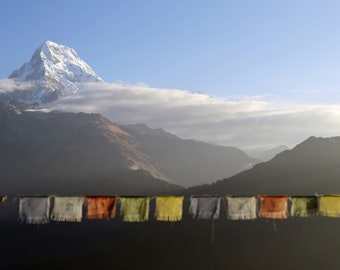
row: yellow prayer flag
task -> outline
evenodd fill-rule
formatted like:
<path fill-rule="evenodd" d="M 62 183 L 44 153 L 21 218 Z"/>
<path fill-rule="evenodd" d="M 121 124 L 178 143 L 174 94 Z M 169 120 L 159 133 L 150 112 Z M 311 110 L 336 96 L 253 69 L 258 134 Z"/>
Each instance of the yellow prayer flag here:
<path fill-rule="evenodd" d="M 157 221 L 180 221 L 182 218 L 182 209 L 184 196 L 157 196 L 156 198 L 156 202 L 155 217 Z"/>
<path fill-rule="evenodd" d="M 320 215 L 324 216 L 333 217 L 340 217 L 340 196 L 335 196 L 337 195 L 333 196 L 321 196 L 320 199 L 320 206 L 319 211 Z"/>

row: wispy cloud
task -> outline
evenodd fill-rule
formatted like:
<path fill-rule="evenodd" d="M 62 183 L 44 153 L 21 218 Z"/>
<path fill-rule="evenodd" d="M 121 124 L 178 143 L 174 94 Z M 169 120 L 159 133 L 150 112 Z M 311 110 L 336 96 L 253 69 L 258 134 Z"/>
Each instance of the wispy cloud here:
<path fill-rule="evenodd" d="M 32 81 L 22 82 L 18 82 L 13 79 L 1 79 L 0 82 L 0 93 L 11 92 L 15 90 L 26 90 L 31 88 L 36 84 Z"/>
<path fill-rule="evenodd" d="M 191 92 L 175 89 L 162 89 L 154 88 L 144 85 L 132 85 L 128 86 L 122 84 L 93 83 L 85 85 L 82 91 L 70 97 L 62 99 L 49 105 L 51 108 L 69 111 L 100 112 L 113 121 L 120 123 L 145 123 L 153 127 L 161 127 L 184 138 L 192 138 L 205 141 L 213 141 L 220 144 L 236 146 L 245 149 L 260 147 L 264 148 L 284 144 L 293 146 L 310 136 L 333 136 L 340 135 L 340 105 L 326 106 L 295 105 L 287 106 L 277 105 L 276 98 L 273 103 L 267 96 L 265 101 L 260 98 L 253 100 L 249 98 L 231 101 L 226 98 L 222 99 L 211 97 L 205 94 Z"/>

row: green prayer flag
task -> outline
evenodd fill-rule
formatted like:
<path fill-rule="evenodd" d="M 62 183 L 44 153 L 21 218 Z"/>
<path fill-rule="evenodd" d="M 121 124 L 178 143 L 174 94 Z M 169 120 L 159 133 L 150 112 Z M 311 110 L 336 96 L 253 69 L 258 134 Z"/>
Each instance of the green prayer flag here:
<path fill-rule="evenodd" d="M 316 216 L 318 209 L 318 198 L 315 196 L 292 196 L 294 197 L 290 197 L 290 199 L 292 203 L 291 208 L 290 215 L 294 217 L 305 217 Z"/>
<path fill-rule="evenodd" d="M 119 197 L 120 203 L 120 216 L 122 221 L 127 222 L 138 222 L 147 221 L 149 217 L 149 197 Z"/>

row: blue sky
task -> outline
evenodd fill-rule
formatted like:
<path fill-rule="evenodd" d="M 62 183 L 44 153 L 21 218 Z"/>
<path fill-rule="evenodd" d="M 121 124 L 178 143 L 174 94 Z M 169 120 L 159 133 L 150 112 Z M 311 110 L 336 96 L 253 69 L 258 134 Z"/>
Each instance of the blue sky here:
<path fill-rule="evenodd" d="M 0 78 L 4 78 L 30 58 L 35 48 L 47 39 L 72 47 L 107 82 L 121 81 L 128 84 L 143 82 L 153 87 L 183 89 L 195 92 L 203 92 L 213 96 L 234 99 L 249 98 L 288 100 L 294 102 L 309 104 L 337 104 L 340 97 L 340 1 L 268 1 L 143 1 L 125 1 L 99 0 L 94 1 L 2 0 L 1 5 L 1 14 L 0 21 L 2 37 L 0 56 L 1 61 Z"/>

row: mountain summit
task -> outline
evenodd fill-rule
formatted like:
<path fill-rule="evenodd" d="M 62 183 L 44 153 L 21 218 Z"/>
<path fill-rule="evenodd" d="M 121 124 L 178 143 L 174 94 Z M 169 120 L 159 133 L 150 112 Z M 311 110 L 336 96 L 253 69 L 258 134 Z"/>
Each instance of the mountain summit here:
<path fill-rule="evenodd" d="M 39 104 L 49 102 L 57 99 L 62 96 L 66 96 L 79 91 L 81 83 L 94 82 L 103 82 L 103 81 L 86 62 L 81 59 L 73 49 L 64 45 L 60 45 L 51 41 L 45 41 L 41 46 L 36 49 L 29 62 L 27 62 L 19 69 L 12 72 L 9 77 L 19 82 L 28 81 L 34 82 L 32 89 L 20 93 L 16 92 L 14 98 L 18 98 L 27 103 L 37 103 Z"/>

